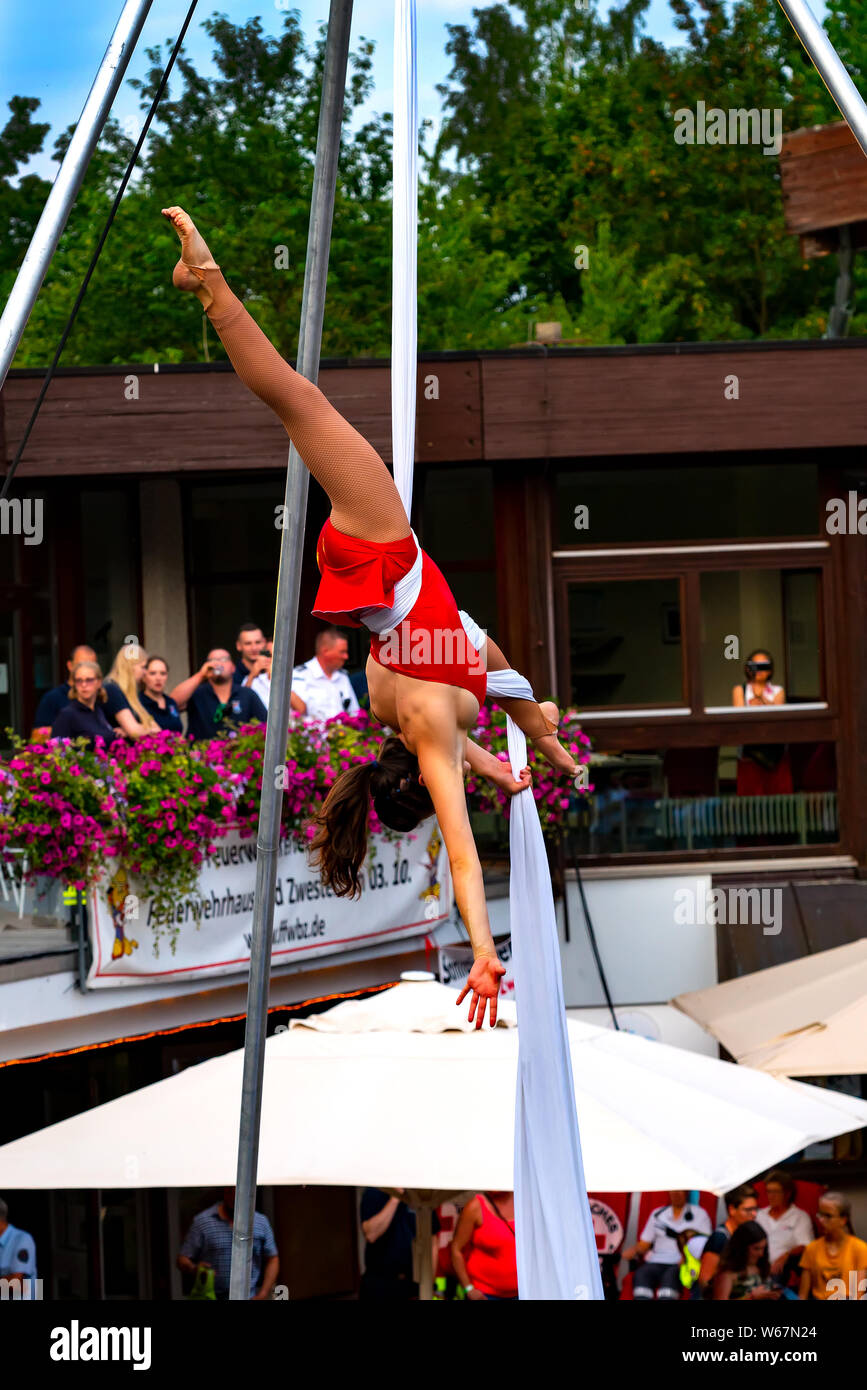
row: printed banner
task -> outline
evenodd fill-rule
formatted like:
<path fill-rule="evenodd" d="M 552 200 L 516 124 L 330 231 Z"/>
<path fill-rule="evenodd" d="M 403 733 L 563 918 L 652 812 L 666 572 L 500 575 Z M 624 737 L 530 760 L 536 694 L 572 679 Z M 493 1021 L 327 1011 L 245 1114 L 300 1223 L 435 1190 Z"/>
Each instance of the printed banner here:
<path fill-rule="evenodd" d="M 123 869 L 118 868 L 103 889 L 91 892 L 89 904 L 90 931 L 93 959 L 87 982 L 89 988 L 131 985 L 160 980 L 188 980 L 244 971 L 250 958 L 256 864 L 255 841 L 233 833 L 225 838 L 201 871 L 197 892 L 178 901 L 170 918 L 159 917 L 152 902 L 132 895 Z M 371 838 L 372 855 L 364 866 L 361 899 L 339 898 L 320 882 L 318 871 L 309 867 L 305 852 L 288 842 L 281 843 L 276 886 L 276 906 L 272 931 L 272 964 L 332 954 L 385 940 L 422 935 L 451 915 L 452 895 L 448 860 L 435 819 L 419 827 L 413 840 L 402 839 L 399 845 L 382 837 Z"/>
<path fill-rule="evenodd" d="M 438 957 L 439 976 L 442 983 L 459 990 L 463 988 L 473 964 L 473 953 L 471 947 L 448 946 L 439 948 Z M 515 983 L 512 968 L 512 955 L 511 938 L 497 945 L 497 954 L 499 959 L 506 967 L 506 974 L 500 979 L 500 997 L 515 1000 Z"/>

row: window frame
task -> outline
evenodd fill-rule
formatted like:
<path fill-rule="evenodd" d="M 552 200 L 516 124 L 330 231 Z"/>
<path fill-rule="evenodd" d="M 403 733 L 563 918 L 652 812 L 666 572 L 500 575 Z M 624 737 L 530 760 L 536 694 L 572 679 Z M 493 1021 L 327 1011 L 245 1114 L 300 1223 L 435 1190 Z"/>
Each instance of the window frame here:
<path fill-rule="evenodd" d="M 829 539 L 803 537 L 784 541 L 702 542 L 679 545 L 601 547 L 552 551 L 558 686 L 563 695 L 572 689 L 569 649 L 569 586 L 577 583 L 672 578 L 679 580 L 682 646 L 681 656 L 683 707 L 688 713 L 658 713 L 671 705 L 611 706 L 580 708 L 589 732 L 603 729 L 618 736 L 618 747 L 648 747 L 648 727 L 674 736 L 666 746 L 680 746 L 778 741 L 780 727 L 785 726 L 787 741 L 832 741 L 838 737 L 839 699 L 833 615 L 835 579 Z M 818 571 L 821 662 L 825 709 L 815 710 L 796 705 L 779 707 L 771 713 L 709 713 L 704 702 L 701 663 L 701 573 L 734 569 Z"/>

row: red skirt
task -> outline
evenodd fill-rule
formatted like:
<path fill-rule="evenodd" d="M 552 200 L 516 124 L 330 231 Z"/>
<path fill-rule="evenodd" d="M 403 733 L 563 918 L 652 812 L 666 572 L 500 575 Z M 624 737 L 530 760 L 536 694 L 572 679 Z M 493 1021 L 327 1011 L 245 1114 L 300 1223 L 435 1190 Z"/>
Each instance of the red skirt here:
<path fill-rule="evenodd" d="M 335 623 L 357 628 L 363 625 L 358 615 L 361 610 L 372 608 L 388 609 L 394 605 L 394 585 L 409 572 L 416 560 L 416 542 L 411 534 L 397 541 L 385 543 L 372 542 L 340 532 L 332 524 L 329 517 L 322 528 L 317 544 L 316 557 L 321 579 L 312 614 Z"/>
<path fill-rule="evenodd" d="M 419 679 L 434 681 L 466 689 L 482 704 L 486 694 L 486 675 L 482 654 L 476 651 L 466 634 L 452 592 L 437 565 L 422 551 L 421 590 L 411 612 L 393 631 L 381 637 L 371 633 L 371 656 L 386 668 Z M 416 543 L 411 535 L 395 542 L 378 543 L 344 535 L 327 520 L 317 543 L 317 561 L 322 577 L 312 614 L 333 622 L 356 627 L 362 626 L 359 611 L 370 608 L 388 609 L 394 605 L 394 585 L 412 568 L 416 558 Z"/>

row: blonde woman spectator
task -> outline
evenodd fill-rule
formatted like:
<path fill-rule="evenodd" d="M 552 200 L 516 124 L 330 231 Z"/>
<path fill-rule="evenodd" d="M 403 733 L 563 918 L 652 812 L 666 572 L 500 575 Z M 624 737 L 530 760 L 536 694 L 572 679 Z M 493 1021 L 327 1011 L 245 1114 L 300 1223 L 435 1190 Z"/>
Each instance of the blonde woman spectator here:
<path fill-rule="evenodd" d="M 125 644 L 118 652 L 105 683 L 106 703 L 106 713 L 109 720 L 131 739 L 136 740 L 159 728 L 156 722 L 147 712 L 139 699 L 139 686 L 143 678 L 147 659 L 146 653 L 137 644 Z"/>
<path fill-rule="evenodd" d="M 867 1298 L 867 1243 L 854 1235 L 850 1220 L 851 1205 L 847 1197 L 838 1192 L 827 1192 L 821 1197 L 818 1206 L 817 1221 L 822 1233 L 819 1238 L 808 1244 L 801 1257 L 800 1266 L 801 1273 L 800 1298 L 806 1300 L 862 1300 Z"/>

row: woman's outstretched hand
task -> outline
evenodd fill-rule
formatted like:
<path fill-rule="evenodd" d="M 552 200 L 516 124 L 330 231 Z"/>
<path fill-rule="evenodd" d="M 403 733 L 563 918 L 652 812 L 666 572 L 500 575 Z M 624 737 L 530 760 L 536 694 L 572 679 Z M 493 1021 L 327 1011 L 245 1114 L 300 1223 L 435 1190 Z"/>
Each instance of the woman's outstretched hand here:
<path fill-rule="evenodd" d="M 500 979 L 506 972 L 506 968 L 496 956 L 480 956 L 475 960 L 466 983 L 455 1004 L 460 1005 L 468 993 L 472 991 L 472 997 L 467 1020 L 475 1023 L 476 1029 L 482 1029 L 486 1005 L 489 1000 L 489 1022 L 491 1027 L 496 1025 L 497 1007 Z"/>

